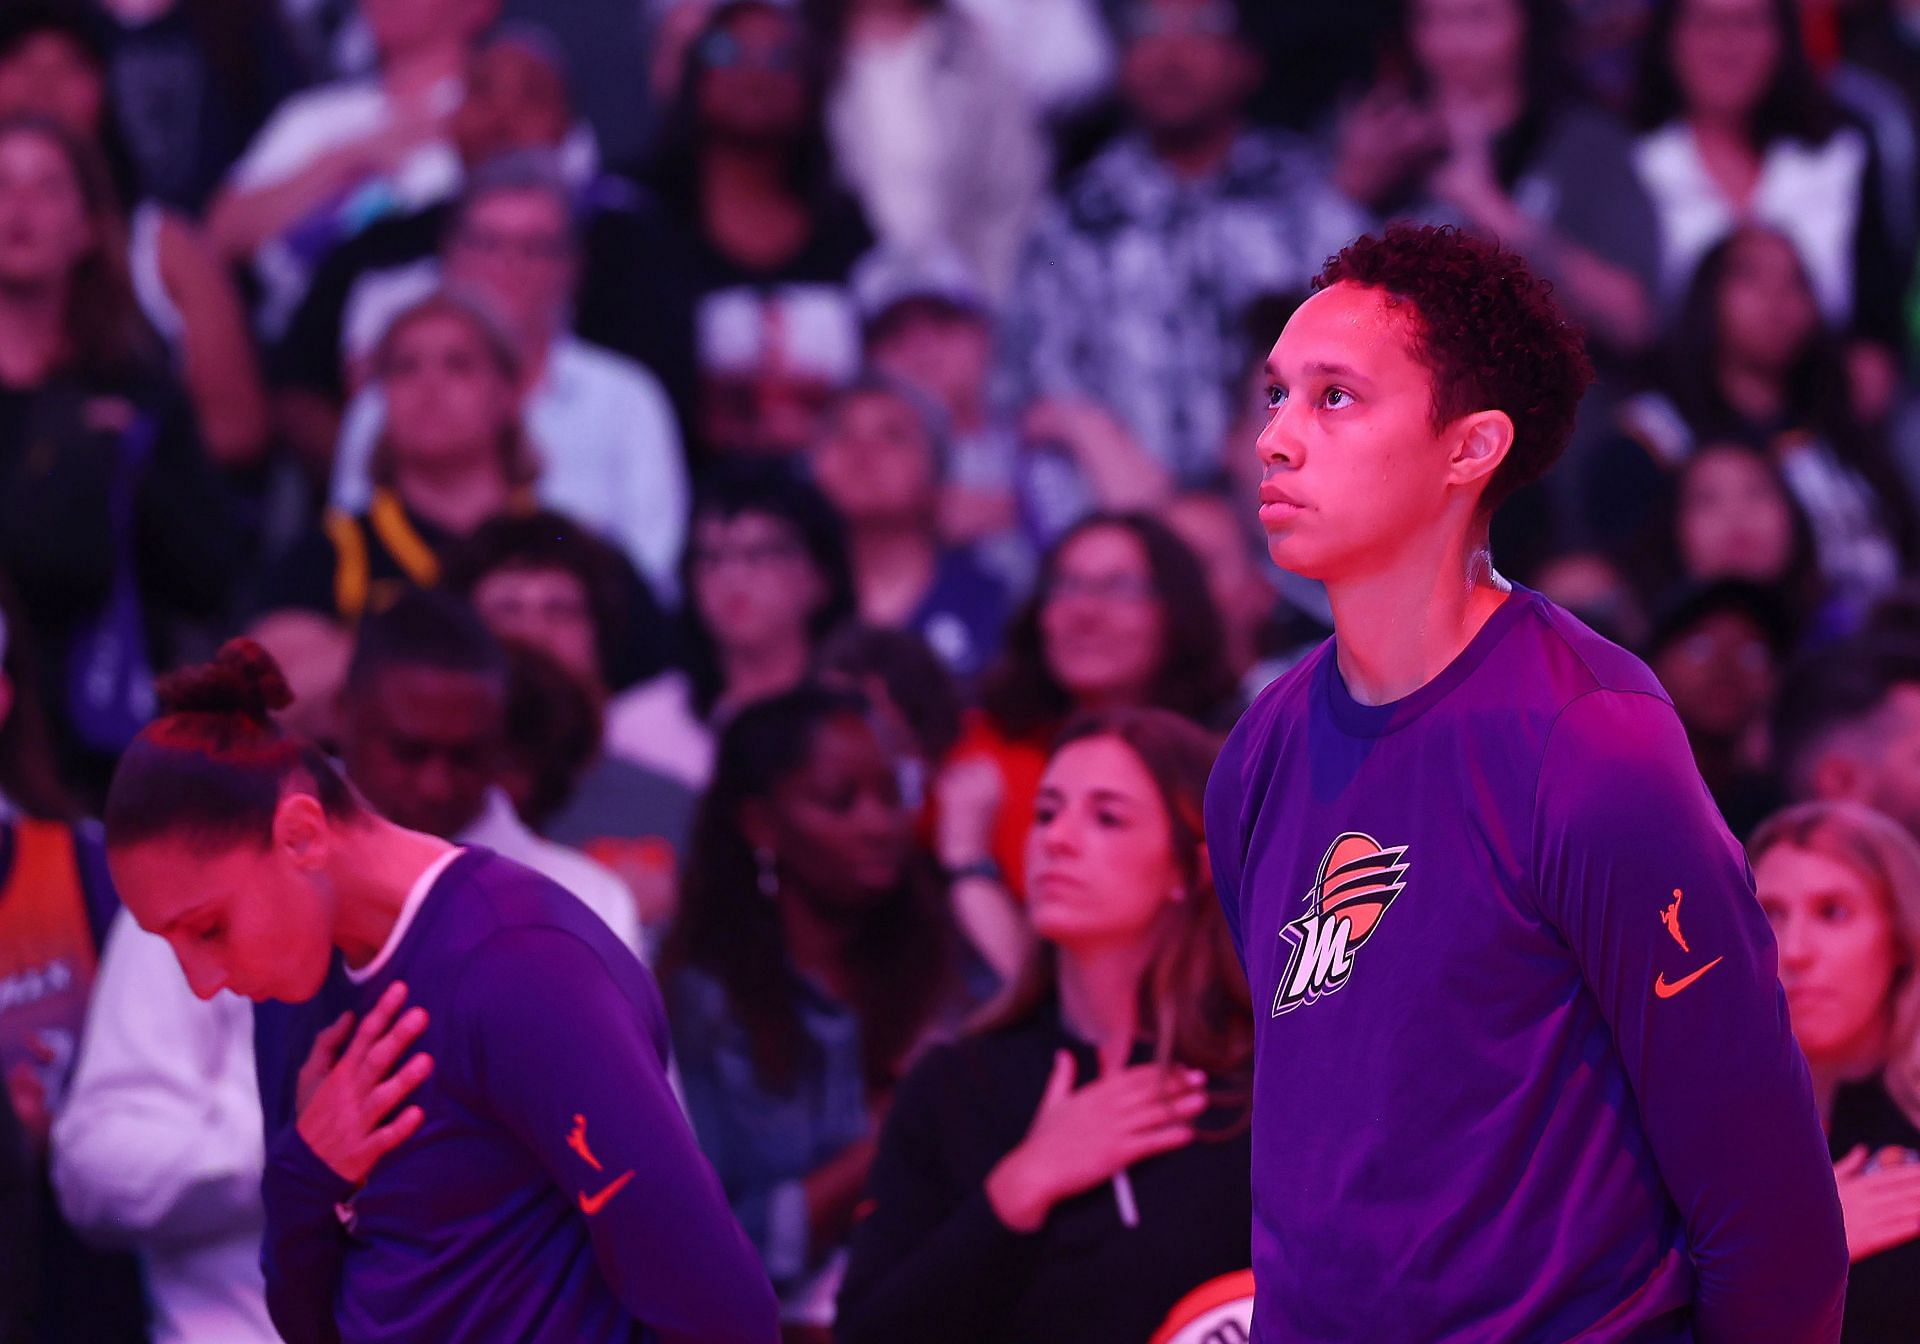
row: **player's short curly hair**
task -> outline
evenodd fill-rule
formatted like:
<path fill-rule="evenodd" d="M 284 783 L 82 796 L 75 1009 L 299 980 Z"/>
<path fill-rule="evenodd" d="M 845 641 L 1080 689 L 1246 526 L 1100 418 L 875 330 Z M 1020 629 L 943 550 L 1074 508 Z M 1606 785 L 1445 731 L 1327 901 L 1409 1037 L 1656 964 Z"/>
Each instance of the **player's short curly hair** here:
<path fill-rule="evenodd" d="M 1581 331 L 1560 312 L 1549 283 L 1533 274 L 1519 255 L 1493 241 L 1446 226 L 1393 225 L 1379 235 L 1363 235 L 1332 258 L 1313 281 L 1316 291 L 1342 282 L 1384 290 L 1392 303 L 1410 311 L 1413 353 L 1433 374 L 1431 417 L 1436 430 L 1463 415 L 1493 408 L 1507 413 L 1516 428 L 1512 449 L 1482 494 L 1482 508 L 1490 511 L 1520 488 L 1542 477 L 1564 450 L 1572 433 L 1577 405 L 1594 376 Z"/>

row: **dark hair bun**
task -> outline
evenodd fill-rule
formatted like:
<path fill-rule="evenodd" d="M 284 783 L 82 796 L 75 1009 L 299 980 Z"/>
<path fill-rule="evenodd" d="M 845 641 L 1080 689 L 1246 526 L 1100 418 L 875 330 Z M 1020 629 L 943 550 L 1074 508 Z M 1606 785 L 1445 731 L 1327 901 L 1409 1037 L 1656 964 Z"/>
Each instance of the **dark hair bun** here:
<path fill-rule="evenodd" d="M 254 640 L 243 637 L 229 640 L 210 663 L 181 670 L 160 679 L 156 687 L 161 710 L 164 714 L 204 714 L 240 717 L 263 726 L 272 726 L 271 713 L 289 707 L 294 697 L 281 669 L 273 656 Z"/>

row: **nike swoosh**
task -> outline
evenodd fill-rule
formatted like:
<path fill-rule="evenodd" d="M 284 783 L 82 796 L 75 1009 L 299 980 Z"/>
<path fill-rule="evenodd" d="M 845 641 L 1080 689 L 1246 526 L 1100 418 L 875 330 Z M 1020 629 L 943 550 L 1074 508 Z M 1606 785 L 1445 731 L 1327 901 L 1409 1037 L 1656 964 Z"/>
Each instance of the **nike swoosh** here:
<path fill-rule="evenodd" d="M 1721 961 L 1724 957 L 1717 958 L 1677 981 L 1669 983 L 1665 980 L 1664 973 L 1657 976 L 1654 988 L 1655 994 L 1662 999 L 1670 998 L 1684 990 L 1699 979 Z"/>
<path fill-rule="evenodd" d="M 590 1196 L 583 1192 L 579 1195 L 579 1204 L 582 1211 L 590 1217 L 596 1214 L 633 1178 L 634 1172 L 630 1169 L 594 1195 Z"/>

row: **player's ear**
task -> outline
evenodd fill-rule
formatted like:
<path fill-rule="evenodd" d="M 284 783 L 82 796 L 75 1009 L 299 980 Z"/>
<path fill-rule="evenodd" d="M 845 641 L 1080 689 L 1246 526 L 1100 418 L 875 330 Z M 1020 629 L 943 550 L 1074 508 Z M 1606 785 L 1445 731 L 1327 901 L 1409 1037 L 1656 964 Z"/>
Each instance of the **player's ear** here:
<path fill-rule="evenodd" d="M 284 796 L 276 807 L 272 824 L 272 839 L 275 848 L 292 859 L 299 868 L 312 871 L 324 868 L 330 856 L 332 831 L 323 807 L 312 793 L 295 791 Z"/>
<path fill-rule="evenodd" d="M 1504 411 L 1488 410 L 1465 415 L 1454 423 L 1453 448 L 1448 463 L 1450 484 L 1465 486 L 1485 483 L 1498 470 L 1512 448 L 1515 431 L 1510 417 Z"/>

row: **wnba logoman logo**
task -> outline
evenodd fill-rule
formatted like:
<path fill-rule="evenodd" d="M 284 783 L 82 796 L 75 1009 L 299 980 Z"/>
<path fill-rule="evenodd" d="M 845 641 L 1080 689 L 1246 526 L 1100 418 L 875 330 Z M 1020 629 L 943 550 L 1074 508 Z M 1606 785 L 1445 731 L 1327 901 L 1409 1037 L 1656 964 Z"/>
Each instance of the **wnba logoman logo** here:
<path fill-rule="evenodd" d="M 1277 987 L 1271 1014 L 1276 1017 L 1342 988 L 1353 972 L 1352 954 L 1370 937 L 1383 913 L 1405 887 L 1407 845 L 1385 848 L 1367 834 L 1345 833 L 1336 838 L 1321 861 L 1315 881 L 1306 898 L 1310 910 L 1282 928 L 1279 935 L 1291 944 L 1291 955 Z"/>

